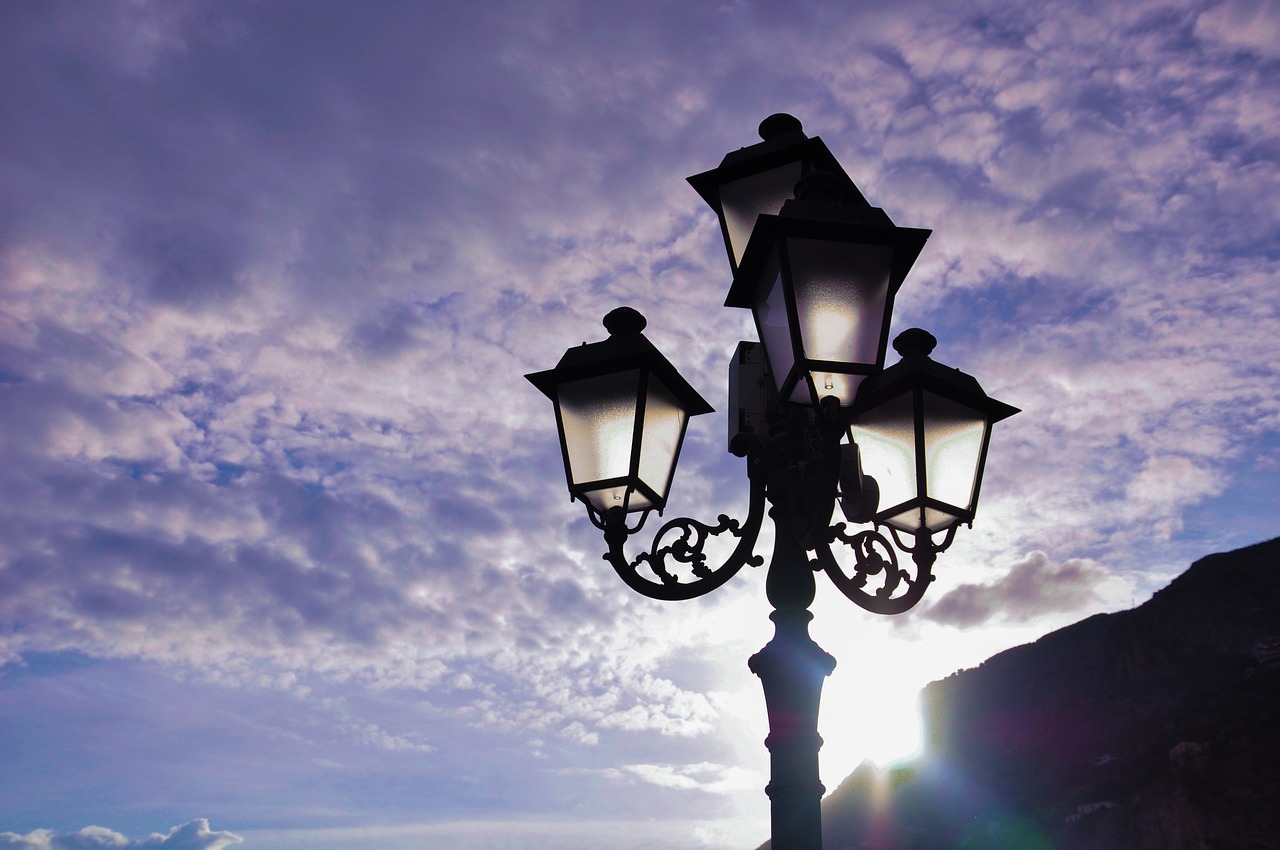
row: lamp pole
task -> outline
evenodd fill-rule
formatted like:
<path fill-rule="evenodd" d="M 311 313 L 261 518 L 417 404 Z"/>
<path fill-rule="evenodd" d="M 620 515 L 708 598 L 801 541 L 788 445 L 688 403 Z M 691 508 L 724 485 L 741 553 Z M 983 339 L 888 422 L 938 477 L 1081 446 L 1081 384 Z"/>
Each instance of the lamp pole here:
<path fill-rule="evenodd" d="M 776 532 L 765 584 L 775 635 L 748 663 L 762 681 L 769 721 L 771 823 L 773 850 L 822 850 L 818 715 L 823 684 L 836 662 L 808 634 L 818 572 L 824 572 L 847 598 L 872 613 L 894 615 L 914 607 L 929 585 L 936 556 L 952 544 L 957 528 L 973 521 L 992 424 L 1019 411 L 986 395 L 975 379 L 930 358 L 936 340 L 926 330 L 910 329 L 893 340 L 901 361 L 884 366 L 894 297 L 930 232 L 895 226 L 882 210 L 870 206 L 820 139 L 806 137 L 797 119 L 775 114 L 760 124 L 761 143 L 728 154 L 719 167 L 688 180 L 717 213 L 734 279 L 725 306 L 751 308 L 761 340 L 740 342 L 730 365 L 729 451 L 746 460 L 749 495 L 748 516 L 741 522 L 722 514 L 713 525 L 685 517 L 669 520 L 657 531 L 648 550 L 628 558 L 625 547 L 653 512 L 663 513 L 688 419 L 712 409 L 644 335 L 645 319 L 632 308 L 617 308 L 604 318 L 609 339 L 569 349 L 555 368 L 526 377 L 554 402 L 570 498 L 582 501 L 608 546 L 604 557 L 629 587 L 653 599 L 682 600 L 710 593 L 745 567 L 764 563 L 753 551 L 767 510 Z M 737 541 L 723 564 L 708 566 L 705 546 L 715 538 Z M 834 519 L 837 507 L 847 522 L 873 526 L 856 532 Z M 899 566 L 898 551 L 910 556 L 911 566 Z"/>
<path fill-rule="evenodd" d="M 765 790 L 770 799 L 773 848 L 777 850 L 818 850 L 821 846 L 820 802 L 825 789 L 820 780 L 818 756 L 822 741 L 817 728 L 821 694 L 825 678 L 832 672 L 837 662 L 810 637 L 808 629 L 812 616 L 808 609 L 815 595 L 814 575 L 806 555 L 791 533 L 775 519 L 775 544 L 766 580 L 766 595 L 774 609 L 770 616 L 776 631 L 767 645 L 749 659 L 749 667 L 762 681 L 770 729 L 765 744 L 770 754 L 770 781 Z"/>

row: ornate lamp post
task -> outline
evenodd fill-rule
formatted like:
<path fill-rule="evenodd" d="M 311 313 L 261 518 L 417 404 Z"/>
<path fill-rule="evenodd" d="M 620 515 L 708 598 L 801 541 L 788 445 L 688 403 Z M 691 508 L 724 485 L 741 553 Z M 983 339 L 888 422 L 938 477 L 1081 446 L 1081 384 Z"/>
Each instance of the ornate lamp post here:
<path fill-rule="evenodd" d="M 808 138 L 791 115 L 773 115 L 761 124 L 762 143 L 728 154 L 720 167 L 688 179 L 719 216 L 734 279 L 725 306 L 751 308 L 761 342 L 740 342 L 730 368 L 730 452 L 747 460 L 749 513 L 742 523 L 722 515 L 713 526 L 690 518 L 671 519 L 658 531 L 649 549 L 629 559 L 624 547 L 653 511 L 662 514 L 688 418 L 712 410 L 644 336 L 645 319 L 628 307 L 605 316 L 609 339 L 569 349 L 555 369 L 526 376 L 555 406 L 570 495 L 584 501 L 591 521 L 604 532 L 608 561 L 627 585 L 650 598 L 691 599 L 716 589 L 744 566 L 764 563 L 753 551 L 767 505 L 776 529 L 766 584 L 776 634 L 748 663 L 762 681 L 769 719 L 770 796 L 773 850 L 821 850 L 818 712 L 822 685 L 836 664 L 808 635 L 816 572 L 824 572 L 847 598 L 874 614 L 899 614 L 917 604 L 931 581 L 935 557 L 952 543 L 957 527 L 973 521 L 992 424 L 1019 411 L 986 395 L 975 379 L 929 358 L 936 341 L 926 330 L 910 329 L 894 340 L 901 362 L 884 367 L 893 299 L 930 231 L 896 227 L 882 210 L 869 205 L 819 138 Z M 722 565 L 708 566 L 705 544 L 725 534 L 737 543 Z M 851 575 L 832 551 L 839 544 L 852 552 Z M 832 519 L 838 506 L 847 522 L 874 526 L 857 532 Z M 899 565 L 898 549 L 911 556 L 912 567 Z"/>

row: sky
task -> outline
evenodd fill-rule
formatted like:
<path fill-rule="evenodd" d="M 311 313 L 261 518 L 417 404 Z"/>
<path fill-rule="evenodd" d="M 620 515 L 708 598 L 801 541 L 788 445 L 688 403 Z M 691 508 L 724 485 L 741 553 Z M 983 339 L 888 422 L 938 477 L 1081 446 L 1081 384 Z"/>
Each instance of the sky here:
<path fill-rule="evenodd" d="M 0 4 L 0 767 L 0 847 L 199 850 L 752 848 L 768 835 L 764 700 L 745 660 L 770 638 L 762 570 L 747 569 L 709 597 L 667 604 L 632 594 L 601 559 L 605 543 L 566 493 L 551 407 L 522 375 L 553 366 L 566 347 L 603 338 L 602 315 L 625 304 L 647 315 L 647 335 L 719 412 L 692 421 L 667 516 L 746 515 L 743 462 L 724 452 L 727 359 L 753 332 L 748 311 L 722 307 L 730 275 L 714 216 L 684 180 L 752 142 L 764 116 L 787 111 L 825 141 L 867 198 L 901 225 L 934 230 L 898 298 L 892 330 L 925 326 L 940 339 L 935 355 L 1023 412 L 996 427 L 977 520 L 940 559 L 933 589 L 913 612 L 887 619 L 857 609 L 821 578 L 812 634 L 839 661 L 822 699 L 822 778 L 830 790 L 864 758 L 892 760 L 918 744 L 918 687 L 1088 615 L 1138 605 L 1199 557 L 1276 536 L 1280 509 L 1280 285 L 1280 5 L 1256 0 L 1126 0 L 1122 2 L 533 2 L 17 1 Z"/>

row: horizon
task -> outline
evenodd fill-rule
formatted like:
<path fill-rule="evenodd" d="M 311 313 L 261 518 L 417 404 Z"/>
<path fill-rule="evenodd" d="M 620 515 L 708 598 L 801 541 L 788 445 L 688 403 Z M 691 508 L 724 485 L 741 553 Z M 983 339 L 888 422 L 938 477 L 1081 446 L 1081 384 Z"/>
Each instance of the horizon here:
<path fill-rule="evenodd" d="M 830 792 L 866 758 L 885 765 L 921 745 L 916 696 L 923 685 L 1091 615 L 1139 606 L 1199 558 L 1276 538 L 1280 457 L 1280 226 L 1273 206 L 1280 174 L 1280 7 L 1257 0 L 1147 0 L 1092 5 L 910 2 L 889 8 L 744 0 L 712 4 L 385 3 L 106 0 L 0 6 L 0 141 L 0 801 L 0 846 L 280 850 L 352 847 L 747 850 L 769 837 L 765 700 L 746 660 L 771 637 L 762 569 L 747 568 L 715 593 L 686 603 L 660 603 L 631 593 L 603 560 L 604 540 L 566 493 L 552 406 L 522 375 L 553 367 L 567 347 L 604 338 L 603 315 L 625 304 L 647 317 L 646 335 L 717 411 L 691 420 L 665 517 L 746 516 L 744 464 L 724 450 L 728 361 L 738 341 L 756 335 L 748 311 L 722 307 L 731 278 L 715 217 L 685 180 L 756 140 L 761 119 L 786 111 L 824 141 L 868 200 L 900 225 L 934 231 L 897 297 L 890 335 L 921 326 L 939 338 L 935 356 L 1023 412 L 995 426 L 976 519 L 938 559 L 933 586 L 915 610 L 889 619 L 860 610 L 820 579 L 811 634 L 839 663 L 823 689 L 821 770 Z"/>

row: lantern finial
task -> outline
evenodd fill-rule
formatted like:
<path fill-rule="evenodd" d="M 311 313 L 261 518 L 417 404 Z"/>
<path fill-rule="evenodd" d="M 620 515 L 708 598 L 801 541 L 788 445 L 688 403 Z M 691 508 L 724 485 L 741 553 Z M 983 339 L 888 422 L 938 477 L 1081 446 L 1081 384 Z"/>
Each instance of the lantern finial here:
<path fill-rule="evenodd" d="M 647 320 L 640 312 L 630 307 L 624 306 L 613 310 L 604 316 L 602 323 L 611 335 L 629 334 L 642 332 L 647 325 Z"/>
<path fill-rule="evenodd" d="M 902 357 L 915 356 L 929 356 L 938 343 L 936 337 L 928 331 L 918 328 L 911 328 L 898 335 L 893 342 L 893 347 Z"/>
<path fill-rule="evenodd" d="M 802 132 L 802 121 L 787 113 L 775 113 L 763 120 L 759 126 L 758 131 L 762 140 L 769 141 L 794 132 Z"/>

